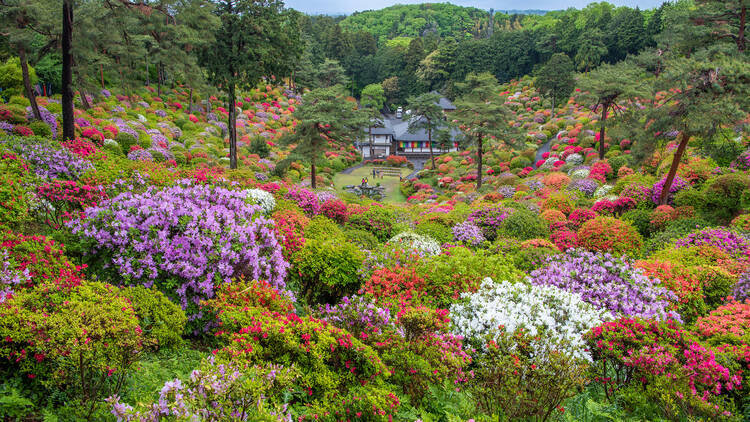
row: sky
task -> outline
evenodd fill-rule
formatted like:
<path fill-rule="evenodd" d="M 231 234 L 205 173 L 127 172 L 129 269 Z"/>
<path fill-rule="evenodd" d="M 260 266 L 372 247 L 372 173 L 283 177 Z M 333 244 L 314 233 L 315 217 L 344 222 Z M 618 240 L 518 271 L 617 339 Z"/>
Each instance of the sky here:
<path fill-rule="evenodd" d="M 442 1 L 412 0 L 285 0 L 285 5 L 303 12 L 313 14 L 349 14 L 355 11 L 379 9 L 396 4 L 404 4 L 432 2 L 440 2 Z M 475 7 L 483 9 L 508 10 L 516 9 L 520 10 L 531 9 L 554 10 L 565 9 L 569 7 L 582 8 L 594 1 L 588 0 L 464 0 L 451 0 L 450 3 L 458 5 Z M 609 0 L 607 1 L 618 6 L 628 6 L 633 7 L 638 6 L 642 9 L 658 7 L 664 0 Z"/>

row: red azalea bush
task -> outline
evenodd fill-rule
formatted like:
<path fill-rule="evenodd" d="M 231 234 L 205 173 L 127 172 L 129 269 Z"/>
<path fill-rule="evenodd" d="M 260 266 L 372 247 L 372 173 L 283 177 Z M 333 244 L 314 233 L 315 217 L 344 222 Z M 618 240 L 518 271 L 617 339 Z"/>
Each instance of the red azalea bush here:
<path fill-rule="evenodd" d="M 638 402 L 638 406 L 654 406 L 671 419 L 683 419 L 686 415 L 701 416 L 711 419 L 731 415 L 731 409 L 724 409 L 722 397 L 741 387 L 741 377 L 717 361 L 714 351 L 697 342 L 691 333 L 674 321 L 661 322 L 627 318 L 622 318 L 594 328 L 586 337 L 594 362 L 594 367 L 598 375 L 597 380 L 603 383 L 610 392 L 619 391 L 626 400 Z"/>
<path fill-rule="evenodd" d="M 92 127 L 91 127 L 84 129 L 82 132 L 82 136 L 85 138 L 93 140 L 101 144 L 104 140 L 104 136 L 101 132 L 96 129 Z"/>
<path fill-rule="evenodd" d="M 7 268 L 27 273 L 29 278 L 28 283 L 20 287 L 28 287 L 42 283 L 67 287 L 80 285 L 82 279 L 81 270 L 86 267 L 74 265 L 64 254 L 63 246 L 55 241 L 44 236 L 28 236 L 8 230 L 0 234 L 0 251 L 5 257 Z"/>
<path fill-rule="evenodd" d="M 606 179 L 612 177 L 612 168 L 608 162 L 605 160 L 603 161 L 598 161 L 591 166 L 590 171 L 589 177 L 597 179 L 605 183 Z"/>
<path fill-rule="evenodd" d="M 604 199 L 597 202 L 591 207 L 592 211 L 602 215 L 607 215 L 618 216 L 629 210 L 635 208 L 637 204 L 635 200 L 629 197 L 621 197 L 614 201 L 611 201 Z"/>
<path fill-rule="evenodd" d="M 38 197 L 45 199 L 48 203 L 43 205 L 43 212 L 45 219 L 45 223 L 55 229 L 59 228 L 63 222 L 67 222 L 74 218 L 87 207 L 95 206 L 103 200 L 108 199 L 107 194 L 101 186 L 93 186 L 76 181 L 55 180 L 51 182 L 46 182 L 36 188 Z"/>
<path fill-rule="evenodd" d="M 29 128 L 25 126 L 17 125 L 13 127 L 12 132 L 17 135 L 27 137 L 34 136 L 34 132 Z"/>
<path fill-rule="evenodd" d="M 668 205 L 660 205 L 652 212 L 651 219 L 651 223 L 654 227 L 658 229 L 663 228 L 666 224 L 675 219 L 676 215 L 675 209 Z"/>
<path fill-rule="evenodd" d="M 567 195 L 560 193 L 552 194 L 544 200 L 542 202 L 541 208 L 544 212 L 544 210 L 554 209 L 559 211 L 567 215 L 572 211 L 573 207 L 573 203 Z"/>
<path fill-rule="evenodd" d="M 562 251 L 566 251 L 567 249 L 574 248 L 578 246 L 578 238 L 576 232 L 568 230 L 560 230 L 551 232 L 550 238 L 552 242 L 556 247 Z"/>
<path fill-rule="evenodd" d="M 275 222 L 275 230 L 276 236 L 282 244 L 284 257 L 288 259 L 303 247 L 305 242 L 304 234 L 304 230 L 310 221 L 305 215 L 293 210 L 281 210 L 275 212 L 272 216 Z"/>
<path fill-rule="evenodd" d="M 642 237 L 633 226 L 626 222 L 610 217 L 598 217 L 584 223 L 577 232 L 579 246 L 594 251 L 607 251 L 615 255 L 636 255 L 639 253 L 643 243 Z"/>
<path fill-rule="evenodd" d="M 570 183 L 571 179 L 565 173 L 557 172 L 552 172 L 547 174 L 542 181 L 545 186 L 554 188 L 558 190 L 562 189 Z"/>
<path fill-rule="evenodd" d="M 744 302 L 733 301 L 719 307 L 706 316 L 698 318 L 695 324 L 695 330 L 697 334 L 704 338 L 712 338 L 718 343 L 723 343 L 750 342 L 750 298 Z"/>
<path fill-rule="evenodd" d="M 339 199 L 329 199 L 321 204 L 321 214 L 340 224 L 345 224 L 348 220 L 348 215 L 349 215 L 346 203 Z"/>
<path fill-rule="evenodd" d="M 82 158 L 86 158 L 99 152 L 95 144 L 89 141 L 79 138 L 73 139 L 75 140 L 62 141 L 61 144 L 66 149 Z"/>
<path fill-rule="evenodd" d="M 397 265 L 393 268 L 381 268 L 374 271 L 372 275 L 364 284 L 360 292 L 366 294 L 373 296 L 376 300 L 402 305 L 417 304 L 421 303 L 423 299 L 427 299 L 424 294 L 425 286 L 425 279 L 418 275 L 416 268 L 405 266 Z"/>
<path fill-rule="evenodd" d="M 571 227 L 577 230 L 584 223 L 597 217 L 598 215 L 597 213 L 589 209 L 585 208 L 577 208 L 570 213 L 569 219 L 569 223 Z"/>
<path fill-rule="evenodd" d="M 554 209 L 548 209 L 543 211 L 539 216 L 549 224 L 552 224 L 558 222 L 567 221 L 565 214 L 558 210 Z"/>
<path fill-rule="evenodd" d="M 685 323 L 690 322 L 695 320 L 699 315 L 704 315 L 707 310 L 704 298 L 703 288 L 699 279 L 686 269 L 684 265 L 675 264 L 671 262 L 652 259 L 650 260 L 640 260 L 635 263 L 635 266 L 643 270 L 645 275 L 654 278 L 659 279 L 663 285 L 677 295 L 679 303 L 677 308 Z"/>

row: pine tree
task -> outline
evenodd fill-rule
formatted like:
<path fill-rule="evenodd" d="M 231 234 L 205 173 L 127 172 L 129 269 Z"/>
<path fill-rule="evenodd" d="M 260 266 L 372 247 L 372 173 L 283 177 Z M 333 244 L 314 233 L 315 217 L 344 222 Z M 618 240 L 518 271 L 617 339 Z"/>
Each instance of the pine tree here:
<path fill-rule="evenodd" d="M 432 135 L 434 130 L 441 126 L 444 119 L 442 109 L 439 104 L 440 95 L 433 93 L 427 93 L 414 97 L 408 98 L 408 108 L 412 111 L 408 125 L 408 132 L 413 133 L 421 129 L 426 129 L 428 136 L 428 142 L 431 161 L 432 169 L 436 168 L 433 150 Z"/>
<path fill-rule="evenodd" d="M 605 150 L 606 122 L 609 114 L 619 110 L 618 101 L 625 101 L 642 93 L 644 88 L 640 82 L 640 70 L 630 63 L 622 62 L 616 65 L 604 64 L 590 73 L 587 77 L 580 80 L 579 85 L 584 94 L 581 98 L 592 102 L 592 112 L 601 112 L 599 138 L 599 158 L 604 160 Z"/>
<path fill-rule="evenodd" d="M 297 122 L 294 133 L 287 135 L 281 139 L 280 143 L 287 145 L 296 145 L 285 162 L 280 163 L 281 168 L 285 166 L 292 160 L 301 160 L 311 164 L 311 188 L 317 188 L 317 161 L 323 153 L 329 143 L 341 145 L 352 143 L 360 134 L 364 126 L 368 124 L 369 118 L 366 112 L 358 108 L 355 102 L 347 101 L 341 85 L 328 88 L 322 88 L 311 91 L 303 96 L 302 102 L 292 115 Z"/>
<path fill-rule="evenodd" d="M 215 28 L 213 42 L 207 45 L 200 51 L 199 61 L 206 70 L 210 81 L 228 92 L 229 98 L 229 118 L 230 169 L 237 168 L 236 109 L 236 89 L 253 86 L 265 77 L 289 75 L 294 67 L 293 63 L 300 55 L 299 27 L 294 15 L 285 10 L 280 0 L 217 0 L 215 12 L 222 23 Z"/>
<path fill-rule="evenodd" d="M 458 85 L 459 89 L 465 92 L 455 103 L 456 109 L 451 115 L 459 125 L 460 129 L 464 132 L 468 140 L 474 141 L 477 149 L 477 191 L 482 187 L 484 144 L 484 140 L 489 137 L 499 138 L 511 135 L 509 122 L 512 118 L 512 113 L 504 103 L 503 99 L 499 96 L 500 88 L 494 76 L 488 72 L 479 74 L 470 74 L 464 83 Z"/>
<path fill-rule="evenodd" d="M 555 53 L 546 64 L 541 67 L 537 73 L 535 85 L 543 96 L 551 98 L 552 102 L 552 114 L 554 114 L 557 99 L 567 98 L 573 90 L 575 83 L 573 75 L 573 64 L 569 57 L 563 53 Z"/>
<path fill-rule="evenodd" d="M 587 73 L 593 68 L 599 65 L 602 59 L 608 54 L 608 50 L 604 42 L 604 34 L 598 29 L 593 29 L 583 36 L 578 50 L 575 57 L 578 69 Z"/>

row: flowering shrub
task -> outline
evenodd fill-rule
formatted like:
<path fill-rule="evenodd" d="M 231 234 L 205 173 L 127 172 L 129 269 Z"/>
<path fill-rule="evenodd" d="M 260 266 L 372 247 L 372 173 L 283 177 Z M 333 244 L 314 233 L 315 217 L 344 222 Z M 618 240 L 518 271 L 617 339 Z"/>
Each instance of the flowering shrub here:
<path fill-rule="evenodd" d="M 678 312 L 686 323 L 694 321 L 696 317 L 705 314 L 707 310 L 704 298 L 703 287 L 697 277 L 683 266 L 667 261 L 662 261 L 654 259 L 647 261 L 639 261 L 635 263 L 637 267 L 643 269 L 645 274 L 654 279 L 659 279 L 663 285 L 676 294 L 679 300 Z"/>
<path fill-rule="evenodd" d="M 489 340 L 482 354 L 477 359 L 476 379 L 472 393 L 478 398 L 477 402 L 488 415 L 501 413 L 510 420 L 519 420 L 529 418 L 537 418 L 542 420 L 549 415 L 564 411 L 561 405 L 563 400 L 576 394 L 587 382 L 586 370 L 588 366 L 585 361 L 574 359 L 560 350 L 566 350 L 568 345 L 545 342 L 543 336 L 533 336 L 521 327 L 510 333 L 501 328 L 495 339 Z"/>
<path fill-rule="evenodd" d="M 648 278 L 641 269 L 633 268 L 631 262 L 625 259 L 615 257 L 607 253 L 594 253 L 578 249 L 573 249 L 564 254 L 547 258 L 545 266 L 530 273 L 530 282 L 535 285 L 551 285 L 581 295 L 582 299 L 600 309 L 605 309 L 616 315 L 623 315 L 648 319 L 666 320 L 671 318 L 680 320 L 680 315 L 668 310 L 678 299 L 675 294 L 660 285 L 659 281 Z"/>
<path fill-rule="evenodd" d="M 750 241 L 744 237 L 732 231 L 720 228 L 713 229 L 708 228 L 690 234 L 685 237 L 678 239 L 674 244 L 679 248 L 704 245 L 710 245 L 714 246 L 736 258 L 741 258 L 745 259 L 750 258 Z"/>
<path fill-rule="evenodd" d="M 667 197 L 667 204 L 674 204 L 674 197 L 676 193 L 680 191 L 689 187 L 689 184 L 683 179 L 676 175 L 670 187 L 669 193 Z M 651 198 L 654 204 L 658 204 L 662 191 L 664 185 L 666 181 L 666 176 L 660 180 L 653 185 L 652 191 Z"/>
<path fill-rule="evenodd" d="M 17 155 L 0 148 L 0 221 L 14 226 L 23 223 L 28 216 L 29 202 L 29 195 L 26 186 L 33 184 L 33 176 L 30 172 L 28 164 Z"/>
<path fill-rule="evenodd" d="M 543 211 L 539 216 L 549 224 L 560 222 L 565 222 L 569 219 L 563 213 L 557 210 L 550 209 Z"/>
<path fill-rule="evenodd" d="M 293 186 L 285 196 L 286 199 L 290 199 L 296 202 L 298 206 L 306 212 L 308 216 L 313 216 L 320 213 L 320 203 L 316 194 L 309 190 Z"/>
<path fill-rule="evenodd" d="M 738 280 L 734 288 L 732 295 L 736 299 L 741 301 L 745 300 L 750 299 L 750 272 L 745 272 L 740 275 Z"/>
<path fill-rule="evenodd" d="M 260 206 L 264 214 L 269 215 L 274 210 L 276 206 L 276 202 L 272 194 L 264 190 L 260 189 L 249 189 L 246 191 L 248 197 L 252 199 L 254 203 Z"/>
<path fill-rule="evenodd" d="M 363 296 L 355 296 L 351 297 L 343 297 L 340 303 L 335 306 L 327 305 L 319 308 L 317 312 L 321 318 L 338 327 L 343 328 L 358 337 L 358 338 L 366 343 L 368 338 L 375 335 L 382 334 L 387 330 L 395 327 L 395 322 L 388 308 L 378 307 L 376 303 L 372 300 Z"/>
<path fill-rule="evenodd" d="M 568 230 L 556 230 L 551 232 L 550 238 L 551 240 L 559 250 L 564 251 L 568 250 L 568 249 L 577 247 L 578 243 L 578 240 L 576 232 Z"/>
<path fill-rule="evenodd" d="M 560 193 L 556 194 L 552 194 L 542 202 L 541 209 L 544 210 L 554 209 L 559 211 L 567 215 L 572 211 L 573 207 L 573 203 L 567 195 Z"/>
<path fill-rule="evenodd" d="M 160 190 L 150 187 L 143 193 L 125 192 L 95 207 L 84 210 L 85 218 L 71 221 L 69 225 L 74 233 L 91 242 L 95 262 L 103 267 L 96 273 L 105 278 L 118 279 L 123 276 L 127 283 L 139 283 L 149 287 L 155 284 L 168 295 L 177 296 L 192 321 L 197 318 L 196 307 L 202 299 L 212 297 L 215 284 L 243 275 L 256 279 L 264 279 L 282 289 L 289 264 L 282 255 L 280 246 L 274 234 L 271 220 L 261 215 L 260 207 L 248 204 L 247 192 L 194 184 L 191 180 L 183 179 L 173 186 Z"/>
<path fill-rule="evenodd" d="M 178 379 L 166 382 L 159 393 L 159 400 L 155 403 L 143 404 L 139 403 L 138 408 L 121 402 L 118 395 L 111 396 L 106 400 L 112 407 L 111 413 L 116 417 L 118 422 L 149 422 L 163 420 L 162 415 L 175 415 L 188 420 L 220 421 L 225 420 L 266 420 L 289 421 L 292 417 L 286 405 L 272 404 L 268 398 L 276 398 L 290 391 L 299 374 L 296 368 L 285 368 L 280 365 L 269 364 L 250 367 L 235 362 L 219 363 L 214 357 L 210 357 L 203 362 L 199 368 L 191 372 L 189 380 L 184 384 Z"/>
<path fill-rule="evenodd" d="M 572 191 L 576 191 L 583 194 L 586 197 L 592 197 L 599 185 L 595 180 L 589 179 L 578 179 L 568 184 L 567 189 Z"/>
<path fill-rule="evenodd" d="M 477 246 L 487 240 L 484 236 L 479 226 L 470 222 L 464 222 L 456 225 L 452 228 L 453 238 L 454 241 L 463 243 L 472 246 Z"/>
<path fill-rule="evenodd" d="M 621 396 L 633 400 L 652 401 L 651 405 L 674 418 L 681 419 L 684 413 L 712 418 L 731 415 L 722 405 L 720 395 L 726 391 L 731 391 L 740 386 L 741 378 L 717 362 L 713 351 L 696 342 L 693 336 L 673 321 L 665 322 L 648 321 L 637 319 L 623 318 L 595 328 L 586 336 L 588 344 L 592 351 L 600 381 L 610 390 L 630 390 L 631 394 Z"/>
<path fill-rule="evenodd" d="M 484 207 L 476 210 L 470 213 L 465 222 L 473 223 L 481 229 L 483 235 L 487 240 L 492 241 L 497 237 L 497 232 L 500 228 L 503 221 L 509 214 L 512 211 L 501 206 L 499 207 Z"/>
<path fill-rule="evenodd" d="M 545 186 L 554 188 L 558 190 L 563 188 L 571 182 L 571 180 L 566 174 L 558 172 L 551 172 L 544 177 L 543 182 Z"/>
<path fill-rule="evenodd" d="M 750 214 L 743 214 L 734 218 L 731 223 L 732 227 L 746 232 L 750 232 Z"/>
<path fill-rule="evenodd" d="M 660 205 L 652 212 L 651 223 L 655 228 L 660 229 L 664 227 L 667 223 L 671 221 L 676 217 L 676 213 L 674 208 L 668 205 Z"/>
<path fill-rule="evenodd" d="M 714 337 L 714 340 L 721 343 L 729 342 L 733 343 L 738 342 L 747 342 L 750 338 L 750 299 L 743 302 L 734 301 L 719 307 L 706 316 L 698 318 L 695 324 L 695 330 L 701 337 L 706 338 Z"/>
<path fill-rule="evenodd" d="M 346 203 L 339 199 L 331 199 L 324 201 L 321 205 L 321 214 L 336 222 L 340 224 L 345 224 L 348 220 L 349 215 Z"/>
<path fill-rule="evenodd" d="M 225 346 L 215 352 L 218 360 L 245 363 L 252 365 L 275 363 L 294 364 L 302 375 L 295 381 L 293 389 L 303 393 L 292 396 L 290 404 L 303 412 L 300 420 L 316 419 L 326 414 L 359 414 L 366 420 L 386 420 L 397 411 L 399 400 L 395 394 L 387 389 L 385 380 L 390 372 L 372 348 L 364 344 L 347 331 L 337 328 L 325 321 L 310 316 L 300 317 L 293 313 L 282 314 L 257 308 L 224 311 L 218 315 L 222 321 L 240 321 L 242 328 L 236 332 L 218 332 L 218 337 Z"/>
<path fill-rule="evenodd" d="M 582 247 L 594 251 L 608 251 L 615 255 L 620 255 L 625 254 L 633 256 L 639 254 L 643 242 L 641 236 L 632 225 L 620 220 L 610 217 L 598 217 L 584 223 L 577 232 L 578 240 L 578 244 Z"/>
<path fill-rule="evenodd" d="M 597 217 L 596 212 L 586 208 L 577 208 L 570 213 L 569 219 L 569 223 L 571 227 L 577 230 L 584 223 Z"/>
<path fill-rule="evenodd" d="M 451 305 L 451 313 L 455 333 L 473 341 L 479 341 L 486 350 L 488 339 L 498 341 L 504 332 L 514 332 L 521 327 L 532 337 L 542 335 L 544 340 L 534 344 L 536 352 L 544 350 L 546 342 L 552 344 L 554 348 L 576 358 L 591 360 L 584 346 L 582 335 L 594 327 L 600 325 L 603 319 L 610 319 L 611 315 L 605 311 L 598 310 L 582 300 L 580 295 L 549 286 L 535 286 L 524 283 L 512 284 L 506 281 L 495 283 L 488 278 L 483 281 L 477 293 L 461 295 L 467 302 Z"/>
<path fill-rule="evenodd" d="M 3 284 L 14 285 L 20 288 L 30 287 L 40 284 L 55 285 L 63 287 L 69 287 L 79 285 L 82 280 L 81 270 L 85 267 L 76 266 L 65 256 L 62 245 L 43 236 L 27 236 L 9 231 L 0 233 L 0 252 L 2 250 L 4 274 L 9 274 Z"/>
<path fill-rule="evenodd" d="M 99 406 L 102 395 L 115 393 L 141 349 L 142 336 L 136 315 L 128 300 L 121 296 L 116 287 L 98 282 L 87 282 L 76 286 L 64 287 L 47 284 L 39 284 L 29 289 L 18 291 L 0 307 L 0 338 L 4 339 L 0 344 L 0 355 L 12 371 L 23 374 L 37 387 L 47 388 L 45 395 L 62 388 L 67 390 L 76 410 L 77 419 L 85 419 L 87 413 Z"/>
<path fill-rule="evenodd" d="M 414 249 L 419 255 L 424 257 L 429 256 L 434 256 L 440 254 L 441 248 L 437 241 L 427 236 L 421 235 L 411 232 L 402 232 L 390 239 L 388 243 L 395 245 L 404 249 Z"/>
<path fill-rule="evenodd" d="M 347 226 L 356 229 L 362 229 L 371 232 L 380 242 L 384 242 L 391 238 L 393 234 L 393 230 L 394 216 L 392 212 L 381 206 L 372 205 L 366 211 L 359 213 L 350 213 Z"/>
<path fill-rule="evenodd" d="M 275 222 L 275 232 L 276 236 L 282 244 L 284 257 L 289 260 L 294 253 L 301 249 L 305 242 L 304 231 L 305 227 L 311 222 L 305 215 L 293 210 L 279 210 L 272 215 Z"/>
<path fill-rule="evenodd" d="M 44 218 L 46 224 L 55 229 L 59 228 L 64 222 L 67 222 L 76 217 L 78 213 L 87 207 L 96 205 L 108 197 L 102 186 L 92 186 L 76 181 L 64 181 L 56 180 L 51 182 L 45 182 L 37 187 L 37 197 L 42 200 L 37 210 Z"/>
<path fill-rule="evenodd" d="M 603 199 L 596 202 L 591 209 L 592 211 L 601 215 L 618 216 L 629 210 L 635 208 L 636 202 L 631 198 L 625 197 L 621 197 L 611 201 L 607 199 Z"/>
<path fill-rule="evenodd" d="M 69 140 L 61 142 L 62 146 L 74 154 L 82 158 L 87 158 L 99 152 L 95 144 L 89 141 L 77 138 L 73 140 Z"/>
<path fill-rule="evenodd" d="M 175 348 L 183 343 L 181 335 L 184 331 L 187 320 L 185 313 L 178 304 L 173 303 L 161 292 L 155 289 L 147 289 L 141 286 L 134 286 L 120 289 L 120 295 L 129 301 L 137 317 L 143 338 L 143 347 L 153 350 Z"/>
<path fill-rule="evenodd" d="M 81 158 L 65 149 L 59 149 L 42 140 L 36 139 L 32 140 L 13 138 L 9 138 L 0 140 L 0 144 L 4 144 L 9 149 L 20 155 L 33 169 L 36 174 L 41 177 L 51 179 L 58 179 L 77 180 L 86 172 L 93 169 L 93 165 L 88 161 Z"/>
<path fill-rule="evenodd" d="M 398 265 L 392 268 L 380 268 L 375 270 L 370 277 L 365 282 L 359 293 L 370 295 L 380 302 L 400 304 L 417 304 L 431 301 L 425 292 L 425 282 L 424 278 L 418 275 L 415 268 Z"/>

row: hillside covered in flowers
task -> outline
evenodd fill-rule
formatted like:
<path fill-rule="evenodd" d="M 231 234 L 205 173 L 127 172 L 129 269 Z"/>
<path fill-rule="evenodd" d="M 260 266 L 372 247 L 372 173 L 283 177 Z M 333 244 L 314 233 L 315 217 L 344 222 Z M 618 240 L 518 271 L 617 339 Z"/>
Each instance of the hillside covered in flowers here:
<path fill-rule="evenodd" d="M 44 70 L 45 62 L 26 57 L 53 27 L 51 5 L 0 2 L 0 13 L 13 53 L 0 77 L 0 415 L 2 421 L 437 421 L 750 421 L 750 67 L 743 34 L 721 20 L 739 16 L 745 5 L 718 10 L 712 1 L 665 6 L 673 27 L 623 60 L 575 70 L 568 52 L 555 50 L 533 74 L 502 82 L 490 71 L 430 80 L 444 93 L 415 92 L 403 104 L 405 118 L 390 113 L 386 80 L 358 91 L 342 70 L 325 61 L 311 80 L 293 64 L 302 57 L 300 17 L 278 5 L 236 2 L 268 18 L 261 22 L 220 2 L 172 3 L 73 4 L 84 23 L 93 16 L 113 24 L 112 45 L 131 46 L 134 23 L 167 26 L 150 33 L 154 40 L 183 40 L 191 49 L 161 56 L 155 81 L 126 77 L 74 49 L 79 79 L 60 95 L 32 85 L 29 62 Z M 388 155 L 374 156 L 373 129 L 386 138 L 393 120 L 429 137 L 420 155 L 411 155 L 392 138 Z M 203 18 L 218 28 L 199 43 L 189 29 Z M 261 25 L 272 37 L 251 51 L 252 25 Z M 95 38 L 91 28 L 73 31 L 79 46 Z M 239 41 L 246 54 L 220 55 L 227 43 Z M 450 62 L 438 49 L 422 70 Z M 366 25 L 365 13 L 343 25 Z M 367 194 L 386 185 L 396 188 L 383 195 Z M 585 9 L 592 16 L 609 8 L 602 5 Z M 566 20 L 554 14 L 530 21 Z"/>

